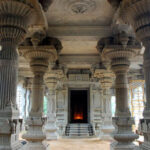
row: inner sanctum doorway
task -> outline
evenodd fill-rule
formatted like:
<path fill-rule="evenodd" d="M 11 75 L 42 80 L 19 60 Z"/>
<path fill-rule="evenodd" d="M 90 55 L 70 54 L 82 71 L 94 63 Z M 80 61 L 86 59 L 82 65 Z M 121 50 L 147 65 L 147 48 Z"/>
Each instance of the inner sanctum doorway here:
<path fill-rule="evenodd" d="M 89 109 L 89 94 L 88 90 L 83 89 L 85 90 L 80 89 L 82 90 L 70 90 L 70 94 L 69 98 L 70 96 L 69 107 L 69 123 L 88 123 L 89 121 L 89 117 L 88 113 Z"/>

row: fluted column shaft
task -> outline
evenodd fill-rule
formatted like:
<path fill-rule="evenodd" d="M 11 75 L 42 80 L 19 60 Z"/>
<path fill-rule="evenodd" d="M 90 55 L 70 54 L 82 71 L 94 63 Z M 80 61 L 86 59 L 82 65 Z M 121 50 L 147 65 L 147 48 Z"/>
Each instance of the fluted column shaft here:
<path fill-rule="evenodd" d="M 18 55 L 16 51 L 16 44 L 11 43 L 7 42 L 2 44 L 2 51 L 0 51 L 0 96 L 0 129 L 1 127 L 0 136 L 0 150 L 4 150 L 5 149 L 9 150 L 13 149 L 12 144 L 13 143 L 15 147 L 19 146 L 18 140 L 18 131 L 15 129 L 18 129 L 19 125 L 19 117 L 18 119 L 19 113 L 16 104 L 16 96 L 17 82 L 18 62 Z M 12 138 L 16 136 L 17 138 L 15 139 L 16 138 Z M 5 133 L 5 137 L 4 135 Z"/>
<path fill-rule="evenodd" d="M 16 45 L 14 44 L 6 43 L 6 44 L 2 46 L 2 51 L 0 53 L 0 84 L 0 110 L 3 110 L 8 108 L 8 112 L 9 110 L 11 114 L 11 106 L 16 107 L 16 92 L 17 80 L 18 62 L 18 55 L 16 51 Z M 0 116 L 4 116 L 0 113 Z M 10 113 L 9 115 L 11 115 Z"/>

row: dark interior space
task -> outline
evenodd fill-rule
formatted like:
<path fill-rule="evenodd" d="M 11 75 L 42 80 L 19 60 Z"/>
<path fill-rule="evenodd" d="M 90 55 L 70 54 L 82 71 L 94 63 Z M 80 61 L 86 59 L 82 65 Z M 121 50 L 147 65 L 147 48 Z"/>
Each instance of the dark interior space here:
<path fill-rule="evenodd" d="M 70 114 L 71 118 L 70 119 L 70 123 L 87 123 L 88 121 L 88 91 L 86 90 L 71 90 L 70 93 Z"/>

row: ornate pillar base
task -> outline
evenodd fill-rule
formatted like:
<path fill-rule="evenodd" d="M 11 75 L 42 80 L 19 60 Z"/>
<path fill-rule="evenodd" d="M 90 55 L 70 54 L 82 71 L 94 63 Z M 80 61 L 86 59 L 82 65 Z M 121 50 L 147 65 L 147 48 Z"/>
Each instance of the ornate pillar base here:
<path fill-rule="evenodd" d="M 57 130 L 58 130 L 56 126 L 56 114 L 51 114 L 49 115 L 50 117 L 48 119 L 47 124 L 45 126 L 46 138 L 48 141 L 53 140 L 57 140 L 58 139 L 58 135 Z"/>
<path fill-rule="evenodd" d="M 29 142 L 25 145 L 24 150 L 44 150 L 46 149 L 42 142 L 45 138 L 45 137 L 44 133 L 42 129 L 44 122 L 44 120 L 42 118 L 38 117 L 37 118 L 35 117 L 31 118 L 28 118 L 27 123 L 29 127 L 28 126 L 27 133 L 23 135 L 23 138 L 27 140 Z"/>
<path fill-rule="evenodd" d="M 19 133 L 21 129 L 22 126 L 18 119 L 19 113 L 17 109 L 18 108 L 15 108 L 11 106 L 9 108 L 9 106 L 3 110 L 0 110 L 0 150 L 14 150 L 18 149 L 22 147 L 22 145 L 19 141 Z"/>
<path fill-rule="evenodd" d="M 144 137 L 144 142 L 140 147 L 141 150 L 150 150 L 150 119 L 141 119 L 139 125 L 139 131 L 143 133 Z"/>
<path fill-rule="evenodd" d="M 121 144 L 117 142 L 113 142 L 111 145 L 111 150 L 137 150 L 137 146 L 135 146 L 135 145 L 131 143 L 130 145 L 128 144 Z"/>
<path fill-rule="evenodd" d="M 140 150 L 150 150 L 150 143 L 146 142 L 145 142 L 140 146 Z"/>
<path fill-rule="evenodd" d="M 22 144 L 19 142 L 18 137 L 19 136 L 17 130 L 19 130 L 20 125 L 18 121 L 19 120 L 10 120 L 6 118 L 7 119 L 3 118 L 0 118 L 0 131 L 1 129 L 0 134 L 0 150 L 14 150 L 18 149 L 22 147 Z"/>
<path fill-rule="evenodd" d="M 114 138 L 116 141 L 111 144 L 111 149 L 114 150 L 132 150 L 136 149 L 136 145 L 133 144 L 133 141 L 138 138 L 138 134 L 137 136 L 136 134 L 132 132 L 132 126 L 134 123 L 134 119 L 131 117 L 114 117 L 113 120 L 114 126 L 115 124 L 115 129 L 116 129 L 113 134 Z"/>

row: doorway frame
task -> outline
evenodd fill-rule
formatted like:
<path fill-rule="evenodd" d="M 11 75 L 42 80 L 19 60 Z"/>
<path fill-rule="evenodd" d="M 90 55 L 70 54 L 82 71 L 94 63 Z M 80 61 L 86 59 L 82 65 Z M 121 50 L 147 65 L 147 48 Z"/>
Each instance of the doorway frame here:
<path fill-rule="evenodd" d="M 90 88 L 68 88 L 68 124 L 72 123 L 71 122 L 71 117 L 70 113 L 71 105 L 71 91 L 75 90 L 78 91 L 83 91 L 83 90 L 87 91 L 87 115 L 88 119 L 87 117 L 87 123 L 90 123 Z"/>

